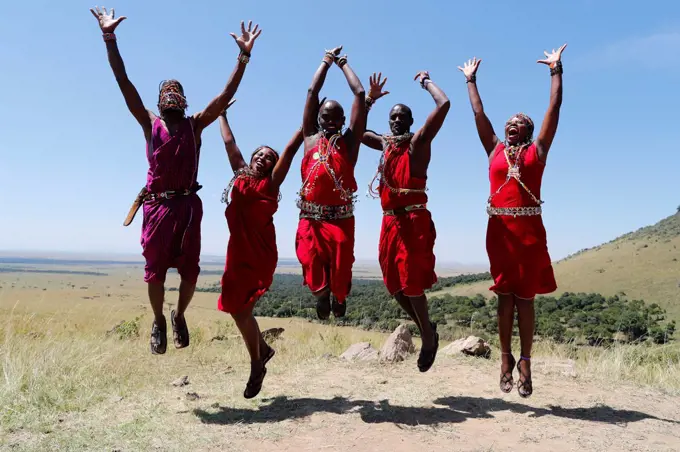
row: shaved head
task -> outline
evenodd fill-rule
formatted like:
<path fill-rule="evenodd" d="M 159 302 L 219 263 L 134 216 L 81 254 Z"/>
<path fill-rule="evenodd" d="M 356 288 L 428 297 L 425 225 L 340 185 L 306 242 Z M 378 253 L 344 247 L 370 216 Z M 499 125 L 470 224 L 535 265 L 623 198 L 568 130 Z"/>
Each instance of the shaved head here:
<path fill-rule="evenodd" d="M 400 109 L 404 111 L 404 113 L 408 114 L 408 116 L 412 118 L 412 113 L 411 108 L 403 104 L 396 104 L 392 109 L 390 113 L 394 112 L 396 110 Z"/>
<path fill-rule="evenodd" d="M 412 110 L 407 106 L 403 104 L 396 104 L 391 110 L 389 116 L 389 123 L 391 131 L 393 135 L 402 135 L 409 132 L 413 122 Z"/>
<path fill-rule="evenodd" d="M 345 121 L 344 111 L 341 105 L 336 100 L 328 100 L 319 108 L 318 120 L 319 126 L 325 131 L 332 133 L 337 133 L 341 131 Z"/>

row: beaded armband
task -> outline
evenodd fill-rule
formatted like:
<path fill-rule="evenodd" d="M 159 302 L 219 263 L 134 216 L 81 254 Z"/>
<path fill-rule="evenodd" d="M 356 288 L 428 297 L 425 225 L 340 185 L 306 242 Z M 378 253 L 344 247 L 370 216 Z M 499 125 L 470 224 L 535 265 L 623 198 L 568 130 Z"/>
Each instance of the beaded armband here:
<path fill-rule="evenodd" d="M 466 84 L 469 83 L 476 83 L 476 74 L 473 74 L 471 77 L 466 79 Z"/>
<path fill-rule="evenodd" d="M 116 35 L 113 33 L 103 33 L 103 37 L 104 41 L 116 41 Z"/>
<path fill-rule="evenodd" d="M 555 64 L 555 66 L 550 68 L 550 75 L 552 76 L 563 73 L 563 68 L 562 63 L 561 61 L 557 61 Z"/>
<path fill-rule="evenodd" d="M 347 62 L 347 58 L 348 57 L 344 56 L 337 59 L 336 63 L 341 69 Z"/>
<path fill-rule="evenodd" d="M 366 96 L 365 98 L 365 102 L 367 110 L 369 112 L 375 102 L 375 100 L 369 96 Z"/>
<path fill-rule="evenodd" d="M 426 89 L 427 85 L 427 82 L 432 82 L 429 77 L 425 77 L 420 83 L 422 88 L 425 89 Z"/>

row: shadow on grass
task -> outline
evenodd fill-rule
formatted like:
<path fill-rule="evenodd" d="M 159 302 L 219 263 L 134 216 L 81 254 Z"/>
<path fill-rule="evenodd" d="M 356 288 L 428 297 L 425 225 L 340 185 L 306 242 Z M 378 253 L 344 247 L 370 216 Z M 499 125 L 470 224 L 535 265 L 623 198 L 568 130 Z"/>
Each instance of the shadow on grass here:
<path fill-rule="evenodd" d="M 330 413 L 337 414 L 358 413 L 365 423 L 391 423 L 410 426 L 461 423 L 468 419 L 491 419 L 495 417 L 493 413 L 508 411 L 518 414 L 527 414 L 531 417 L 553 416 L 563 418 L 609 424 L 624 424 L 648 419 L 680 424 L 680 421 L 664 419 L 643 412 L 628 410 L 621 410 L 602 405 L 585 408 L 567 408 L 556 406 L 545 408 L 533 407 L 496 398 L 492 399 L 473 397 L 450 397 L 437 399 L 433 403 L 441 406 L 427 407 L 412 407 L 393 405 L 386 399 L 376 402 L 361 400 L 352 400 L 342 397 L 336 397 L 332 399 L 304 398 L 289 398 L 285 396 L 263 399 L 263 405 L 256 409 L 217 407 L 214 412 L 196 408 L 193 412 L 203 423 L 225 425 L 245 423 L 250 424 L 279 422 L 291 419 L 301 419 L 316 413 Z"/>

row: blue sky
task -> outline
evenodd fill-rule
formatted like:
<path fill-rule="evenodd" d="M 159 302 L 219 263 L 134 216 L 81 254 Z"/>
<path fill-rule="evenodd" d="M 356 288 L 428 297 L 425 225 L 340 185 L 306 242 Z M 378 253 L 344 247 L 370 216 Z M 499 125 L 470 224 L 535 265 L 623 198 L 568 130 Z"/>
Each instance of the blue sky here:
<path fill-rule="evenodd" d="M 412 77 L 425 68 L 451 99 L 452 109 L 434 145 L 429 177 L 430 205 L 438 231 L 436 254 L 440 262 L 486 263 L 485 237 L 488 188 L 487 160 L 476 133 L 463 76 L 456 68 L 473 55 L 483 59 L 478 75 L 478 84 L 488 115 L 499 132 L 508 117 L 519 110 L 531 115 L 539 129 L 549 99 L 549 69 L 535 62 L 544 52 L 568 42 L 564 56 L 564 100 L 559 128 L 549 159 L 543 183 L 544 215 L 551 255 L 556 259 L 671 215 L 679 203 L 677 177 L 680 159 L 674 126 L 678 124 L 680 56 L 680 3 L 667 0 L 645 2 L 578 0 L 560 3 L 541 1 L 508 2 L 392 1 L 322 3 L 309 1 L 123 1 L 102 5 L 128 17 L 117 29 L 118 42 L 130 77 L 147 105 L 155 110 L 158 82 L 177 77 L 185 87 L 191 114 L 200 109 L 223 88 L 239 51 L 228 32 L 238 32 L 240 20 L 253 19 L 263 30 L 230 113 L 234 134 L 245 153 L 264 143 L 281 150 L 300 123 L 306 90 L 326 48 L 341 45 L 367 89 L 369 74 L 382 70 L 391 94 L 379 101 L 369 115 L 369 129 L 386 132 L 389 107 L 398 102 L 411 105 L 418 128 L 434 104 Z M 97 4 L 74 0 L 60 4 L 40 0 L 7 3 L 0 18 L 0 83 L 2 87 L 0 191 L 4 213 L 0 231 L 0 250 L 27 250 L 140 253 L 141 214 L 129 228 L 121 226 L 130 204 L 146 179 L 143 132 L 128 112 L 110 70 L 98 25 L 88 10 Z M 203 253 L 223 256 L 229 237 L 220 196 L 232 175 L 216 123 L 204 132 L 199 179 L 204 187 Z M 361 192 L 357 210 L 357 259 L 375 259 L 381 218 L 379 202 L 365 196 L 380 154 L 362 146 L 356 173 Z M 275 219 L 281 257 L 293 257 L 297 212 L 294 202 L 300 183 L 300 152 L 283 187 L 283 199 Z M 332 68 L 322 94 L 350 108 L 351 94 L 340 71 Z"/>

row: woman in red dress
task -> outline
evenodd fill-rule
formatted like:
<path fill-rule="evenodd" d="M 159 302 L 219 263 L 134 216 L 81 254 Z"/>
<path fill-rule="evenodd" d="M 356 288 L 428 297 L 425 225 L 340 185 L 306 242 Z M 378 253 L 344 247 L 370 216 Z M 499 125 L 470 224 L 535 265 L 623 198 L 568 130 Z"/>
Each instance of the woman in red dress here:
<path fill-rule="evenodd" d="M 253 398 L 260 392 L 266 372 L 266 365 L 276 352 L 264 341 L 253 313 L 254 304 L 270 287 L 277 264 L 278 256 L 273 215 L 278 210 L 279 188 L 288 172 L 295 154 L 303 141 L 302 129 L 298 130 L 280 156 L 270 147 L 264 145 L 256 149 L 251 157 L 250 164 L 246 163 L 231 131 L 225 111 L 219 119 L 221 132 L 230 163 L 235 175 L 223 195 L 222 201 L 228 204 L 225 213 L 230 232 L 225 269 L 221 282 L 222 290 L 218 302 L 218 310 L 231 314 L 243 337 L 251 358 L 251 374 L 244 393 L 244 398 Z"/>
<path fill-rule="evenodd" d="M 521 113 L 515 115 L 505 124 L 505 141 L 500 141 L 486 115 L 476 84 L 476 73 L 481 60 L 474 58 L 459 68 L 464 74 L 479 136 L 489 158 L 490 195 L 487 207 L 489 217 L 486 240 L 491 272 L 494 282 L 490 289 L 498 295 L 498 324 L 502 356 L 500 387 L 503 392 L 509 393 L 514 385 L 512 372 L 516 364 L 519 373 L 518 392 L 523 398 L 532 395 L 532 385 L 530 361 L 535 322 L 533 299 L 536 295 L 554 292 L 557 287 L 548 251 L 546 234 L 541 215 L 541 183 L 548 153 L 557 129 L 562 97 L 562 69 L 561 56 L 566 44 L 537 62 L 550 66 L 551 82 L 550 103 L 537 139 L 533 140 L 534 123 L 529 117 Z M 515 307 L 518 315 L 521 350 L 519 364 L 511 353 L 511 342 Z"/>

